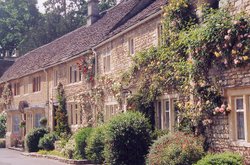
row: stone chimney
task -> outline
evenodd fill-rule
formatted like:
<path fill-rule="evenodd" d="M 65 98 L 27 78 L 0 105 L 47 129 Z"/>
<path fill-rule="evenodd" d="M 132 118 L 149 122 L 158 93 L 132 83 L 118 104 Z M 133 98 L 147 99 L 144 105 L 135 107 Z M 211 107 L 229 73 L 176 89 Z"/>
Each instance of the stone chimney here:
<path fill-rule="evenodd" d="M 98 6 L 99 0 L 88 0 L 88 15 L 87 22 L 87 26 L 89 26 L 96 22 L 99 18 L 99 10 Z"/>

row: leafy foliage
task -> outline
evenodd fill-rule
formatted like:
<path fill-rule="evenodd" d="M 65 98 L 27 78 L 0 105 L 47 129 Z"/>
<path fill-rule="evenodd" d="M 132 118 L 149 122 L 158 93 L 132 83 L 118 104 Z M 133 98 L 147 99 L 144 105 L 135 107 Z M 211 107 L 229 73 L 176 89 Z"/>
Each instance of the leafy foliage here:
<path fill-rule="evenodd" d="M 105 146 L 105 162 L 108 164 L 126 164 L 124 165 L 135 164 L 139 165 L 145 163 L 145 156 L 148 152 L 149 146 L 151 143 L 151 127 L 148 120 L 145 117 L 145 116 L 138 112 L 126 112 L 128 113 L 121 114 L 111 119 L 107 125 L 107 130 Z"/>
<path fill-rule="evenodd" d="M 55 116 L 56 123 L 55 130 L 56 132 L 59 136 L 64 133 L 68 134 L 70 133 L 70 129 L 68 124 L 68 120 L 66 106 L 66 99 L 64 91 L 63 86 L 60 82 L 57 88 L 57 92 L 58 108 L 56 109 Z"/>
<path fill-rule="evenodd" d="M 87 139 L 87 145 L 85 149 L 87 159 L 92 161 L 96 163 L 103 163 L 104 159 L 104 154 L 105 136 L 105 125 L 103 125 L 95 128 L 94 129 L 90 136 Z"/>
<path fill-rule="evenodd" d="M 1 113 L 0 116 L 0 138 L 4 138 L 6 133 L 6 127 L 7 117 L 5 113 Z"/>
<path fill-rule="evenodd" d="M 43 128 L 38 128 L 34 129 L 27 134 L 25 140 L 25 142 L 26 148 L 28 152 L 36 152 L 39 150 L 38 143 L 39 145 L 39 141 L 43 136 L 44 138 L 44 135 L 48 133 L 48 130 Z"/>
<path fill-rule="evenodd" d="M 61 151 L 61 152 L 63 155 L 64 156 L 69 159 L 82 159 L 80 153 L 79 155 L 79 151 L 76 148 L 76 143 L 74 135 L 67 141 L 67 142 L 64 147 Z"/>
<path fill-rule="evenodd" d="M 3 52 L 8 51 L 12 52 L 14 49 L 18 47 L 20 43 L 24 41 L 27 37 L 28 32 L 37 25 L 41 15 L 38 11 L 37 7 L 36 9 L 37 0 L 9 0 L 7 1 L 0 1 L 0 11 L 1 15 L 0 20 L 0 45 L 2 49 L 1 51 Z"/>
<path fill-rule="evenodd" d="M 165 135 L 158 139 L 152 146 L 150 150 L 150 152 L 148 156 L 148 163 L 150 164 L 165 165 L 163 164 L 180 165 L 189 165 L 194 163 L 198 161 L 204 154 L 203 145 L 203 141 L 200 139 L 192 135 L 183 133 L 182 132 L 178 132 L 173 134 Z"/>
<path fill-rule="evenodd" d="M 76 149 L 78 151 L 82 158 L 86 158 L 85 149 L 87 145 L 86 142 L 87 138 L 91 135 L 92 129 L 91 127 L 85 127 L 87 128 L 83 128 L 78 131 L 75 135 Z"/>
<path fill-rule="evenodd" d="M 58 136 L 54 133 L 48 133 L 50 134 L 45 134 L 44 137 L 43 137 L 39 140 L 39 144 L 38 147 L 44 150 L 53 150 L 55 148 L 54 144 L 57 139 L 58 141 Z"/>
<path fill-rule="evenodd" d="M 206 156 L 196 163 L 196 165 L 244 165 L 242 156 L 238 155 L 239 154 L 229 153 L 222 153 L 220 154 L 210 154 L 206 155 Z"/>

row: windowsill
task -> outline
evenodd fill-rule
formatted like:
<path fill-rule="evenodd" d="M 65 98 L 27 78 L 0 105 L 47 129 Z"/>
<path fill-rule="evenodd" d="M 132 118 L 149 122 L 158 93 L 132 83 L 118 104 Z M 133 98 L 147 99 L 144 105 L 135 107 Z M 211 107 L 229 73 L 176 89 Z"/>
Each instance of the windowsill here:
<path fill-rule="evenodd" d="M 18 98 L 22 96 L 20 95 L 15 95 L 14 98 Z"/>
<path fill-rule="evenodd" d="M 68 87 L 76 85 L 79 85 L 83 83 L 82 81 L 77 81 L 79 82 L 70 83 L 64 86 Z M 56 86 L 55 88 L 57 88 Z"/>
<path fill-rule="evenodd" d="M 230 143 L 234 146 L 246 147 L 250 147 L 250 143 L 244 140 L 236 140 L 238 141 L 233 141 Z"/>
<path fill-rule="evenodd" d="M 36 91 L 36 92 L 31 93 L 33 94 L 38 94 L 42 92 L 40 91 Z"/>

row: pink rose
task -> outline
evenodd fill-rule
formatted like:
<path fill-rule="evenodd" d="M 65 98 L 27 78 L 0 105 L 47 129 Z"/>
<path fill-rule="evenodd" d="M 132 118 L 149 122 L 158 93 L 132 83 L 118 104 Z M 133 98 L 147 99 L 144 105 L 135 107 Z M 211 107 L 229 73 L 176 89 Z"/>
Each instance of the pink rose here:
<path fill-rule="evenodd" d="M 227 105 L 223 104 L 222 103 L 221 108 L 225 109 L 227 107 L 225 106 Z"/>
<path fill-rule="evenodd" d="M 230 40 L 231 37 L 228 35 L 227 35 L 223 38 L 226 40 Z"/>

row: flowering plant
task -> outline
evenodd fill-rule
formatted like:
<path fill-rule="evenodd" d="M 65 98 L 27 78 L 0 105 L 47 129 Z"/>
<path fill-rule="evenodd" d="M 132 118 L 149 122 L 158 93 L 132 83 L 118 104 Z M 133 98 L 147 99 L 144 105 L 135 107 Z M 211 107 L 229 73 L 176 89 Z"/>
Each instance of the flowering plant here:
<path fill-rule="evenodd" d="M 87 56 L 89 57 L 84 57 L 80 60 L 77 63 L 77 65 L 80 71 L 81 71 L 85 78 L 87 82 L 92 82 L 94 81 L 95 69 L 95 58 L 92 56 Z"/>
<path fill-rule="evenodd" d="M 214 115 L 221 114 L 227 114 L 231 112 L 231 110 L 226 104 L 222 104 L 219 108 L 219 106 L 214 109 L 213 112 Z"/>

